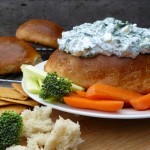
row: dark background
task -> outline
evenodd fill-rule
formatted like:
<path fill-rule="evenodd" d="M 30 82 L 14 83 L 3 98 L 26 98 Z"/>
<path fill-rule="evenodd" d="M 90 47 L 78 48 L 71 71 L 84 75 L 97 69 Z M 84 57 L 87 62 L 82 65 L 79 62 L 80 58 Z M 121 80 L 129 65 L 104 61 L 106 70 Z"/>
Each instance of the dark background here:
<path fill-rule="evenodd" d="M 141 27 L 150 27 L 150 0 L 0 0 L 0 36 L 7 35 L 15 35 L 15 32 L 18 26 L 27 20 L 35 18 L 48 19 L 57 23 L 65 28 L 65 30 L 69 30 L 74 26 L 81 24 L 85 22 L 93 22 L 99 19 L 103 19 L 110 16 L 126 21 L 127 20 L 132 23 L 137 23 Z"/>

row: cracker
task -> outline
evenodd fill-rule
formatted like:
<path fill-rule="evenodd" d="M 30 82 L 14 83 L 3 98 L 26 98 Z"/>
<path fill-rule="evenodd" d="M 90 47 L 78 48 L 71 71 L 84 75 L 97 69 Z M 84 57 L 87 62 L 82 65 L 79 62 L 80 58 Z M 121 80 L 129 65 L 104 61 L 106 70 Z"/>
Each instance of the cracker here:
<path fill-rule="evenodd" d="M 0 100 L 2 100 L 8 102 L 12 102 L 13 103 L 25 105 L 34 107 L 35 106 L 39 105 L 39 103 L 33 100 L 29 99 L 25 101 L 16 100 L 8 98 L 0 98 Z"/>
<path fill-rule="evenodd" d="M 0 98 L 3 97 L 4 98 L 8 98 L 22 100 L 26 100 L 27 98 L 27 97 L 21 94 L 14 89 L 14 88 L 0 87 Z"/>
<path fill-rule="evenodd" d="M 27 97 L 29 96 L 24 92 L 24 91 L 21 85 L 22 84 L 17 83 L 13 83 L 11 84 L 13 88 L 21 94 Z"/>
<path fill-rule="evenodd" d="M 0 114 L 4 112 L 5 111 L 13 111 L 19 113 L 20 115 L 22 111 L 28 108 L 28 107 L 24 105 L 20 105 L 16 104 L 16 105 L 2 106 L 0 109 Z"/>
<path fill-rule="evenodd" d="M 13 102 L 3 101 L 5 100 L 0 100 L 0 106 L 11 105 L 12 103 Z"/>

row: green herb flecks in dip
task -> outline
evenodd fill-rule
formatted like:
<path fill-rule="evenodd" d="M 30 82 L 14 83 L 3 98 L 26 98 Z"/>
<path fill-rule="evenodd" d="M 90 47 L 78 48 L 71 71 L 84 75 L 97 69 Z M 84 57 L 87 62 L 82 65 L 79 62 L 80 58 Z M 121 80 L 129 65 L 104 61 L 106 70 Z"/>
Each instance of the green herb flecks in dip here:
<path fill-rule="evenodd" d="M 106 56 L 116 55 L 119 57 L 129 57 L 134 58 L 141 53 L 143 54 L 148 53 L 150 53 L 150 29 L 142 28 L 137 27 L 136 24 L 131 24 L 127 22 L 123 22 L 119 20 L 117 20 L 113 18 L 107 18 L 101 21 L 97 21 L 92 24 L 90 23 L 85 23 L 79 26 L 74 27 L 72 30 L 68 31 L 62 33 L 62 38 L 58 39 L 59 49 L 71 54 L 75 56 L 89 57 L 92 56 L 99 54 L 108 55 Z"/>

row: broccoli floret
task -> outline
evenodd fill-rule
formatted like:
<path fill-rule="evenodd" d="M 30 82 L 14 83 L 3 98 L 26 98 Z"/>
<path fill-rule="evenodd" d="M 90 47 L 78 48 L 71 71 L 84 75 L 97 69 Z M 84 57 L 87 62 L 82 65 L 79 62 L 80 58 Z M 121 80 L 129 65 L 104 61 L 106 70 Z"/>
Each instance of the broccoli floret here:
<path fill-rule="evenodd" d="M 21 135 L 23 127 L 23 122 L 22 118 L 18 113 L 11 111 L 5 111 L 0 117 L 0 150 L 4 150 L 8 147 L 13 146 L 11 145 L 16 145 L 20 143 Z"/>
<path fill-rule="evenodd" d="M 72 92 L 78 91 L 82 91 L 86 90 L 82 87 L 72 83 L 71 81 L 66 78 L 60 77 L 58 77 L 56 73 L 47 73 L 44 71 L 36 68 L 36 67 L 29 65 L 23 65 L 22 64 L 21 69 L 23 73 L 23 79 L 26 89 L 30 92 L 34 94 L 39 94 L 41 98 L 42 98 L 49 101 L 49 102 L 51 101 L 60 99 L 64 96 L 69 94 Z"/>
<path fill-rule="evenodd" d="M 44 80 L 41 88 L 40 97 L 44 99 L 49 98 L 51 98 L 55 100 L 56 99 L 60 99 L 64 96 L 69 94 L 69 92 L 70 94 L 72 90 L 71 89 L 72 85 L 70 80 L 67 79 L 62 77 L 58 77 L 56 73 L 56 72 L 49 74 L 48 72 L 48 74 Z"/>

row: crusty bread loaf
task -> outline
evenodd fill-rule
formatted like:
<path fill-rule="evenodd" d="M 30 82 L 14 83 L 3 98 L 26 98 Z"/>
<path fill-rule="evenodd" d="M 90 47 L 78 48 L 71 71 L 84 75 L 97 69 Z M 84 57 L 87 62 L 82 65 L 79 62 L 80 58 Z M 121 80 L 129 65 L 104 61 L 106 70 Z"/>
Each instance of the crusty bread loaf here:
<path fill-rule="evenodd" d="M 66 53 L 59 50 L 56 50 L 50 57 L 45 66 L 45 71 L 50 72 L 57 72 L 59 76 L 61 76 L 66 77 L 70 79 L 75 83 L 86 88 L 96 83 L 100 83 L 114 86 L 119 87 L 126 89 L 136 91 L 145 94 L 150 92 L 150 55 L 143 55 L 141 54 L 134 59 L 130 58 L 120 58 L 116 56 L 110 56 L 98 55 L 94 57 L 88 58 L 86 58 L 76 57 Z"/>
<path fill-rule="evenodd" d="M 57 39 L 61 37 L 61 32 L 62 34 L 63 29 L 62 27 L 48 20 L 40 19 L 33 19 L 26 22 L 19 27 L 16 32 L 16 37 L 22 39 L 23 39 L 27 41 L 36 43 L 44 45 L 51 47 L 58 48 Z"/>
<path fill-rule="evenodd" d="M 20 68 L 21 65 L 24 64 L 31 64 L 33 65 L 37 63 L 41 60 L 41 58 L 38 52 L 30 45 L 24 41 L 16 38 L 17 37 L 6 36 L 8 37 L 0 37 L 0 74 L 16 73 L 21 71 Z"/>

